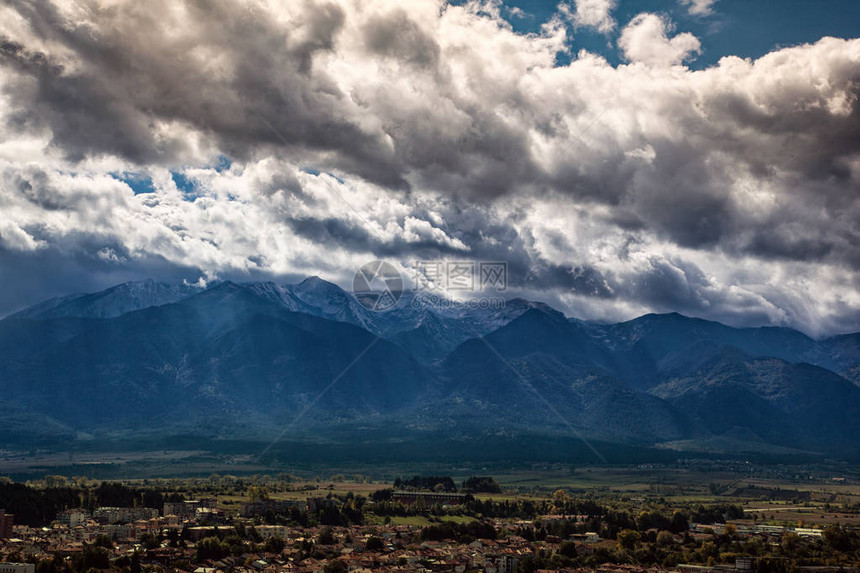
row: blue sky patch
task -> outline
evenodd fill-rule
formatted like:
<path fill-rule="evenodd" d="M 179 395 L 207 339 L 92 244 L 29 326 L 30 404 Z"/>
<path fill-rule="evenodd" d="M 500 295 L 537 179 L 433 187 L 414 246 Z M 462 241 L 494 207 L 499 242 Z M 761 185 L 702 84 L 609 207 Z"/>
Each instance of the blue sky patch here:
<path fill-rule="evenodd" d="M 194 181 L 186 176 L 184 173 L 178 171 L 170 170 L 171 176 L 178 189 L 182 192 L 184 200 L 192 202 L 199 196 Z"/>
<path fill-rule="evenodd" d="M 215 164 L 213 167 L 219 174 L 230 169 L 232 165 L 232 160 L 228 157 L 224 155 L 219 155 Z"/>
<path fill-rule="evenodd" d="M 702 42 L 702 53 L 688 64 L 691 69 L 702 69 L 714 65 L 723 57 L 731 55 L 756 59 L 778 48 L 806 43 L 813 43 L 825 36 L 848 38 L 856 37 L 860 13 L 860 3 L 856 0 L 830 0 L 826 2 L 803 0 L 718 0 L 713 6 L 713 13 L 705 16 L 690 16 L 686 7 L 676 0 L 619 0 L 612 14 L 617 23 L 616 28 L 607 35 L 585 28 L 573 29 L 570 44 L 572 56 L 582 49 L 602 55 L 613 65 L 625 63 L 617 47 L 617 41 L 622 29 L 639 13 L 652 12 L 666 16 L 677 26 L 674 33 L 691 32 Z M 507 0 L 501 13 L 518 33 L 538 33 L 542 24 L 548 21 L 557 11 L 558 2 L 543 0 Z M 571 60 L 569 55 L 559 54 L 558 65 L 566 65 Z M 454 0 L 452 4 L 463 4 L 465 0 Z"/>
<path fill-rule="evenodd" d="M 155 192 L 155 190 L 152 178 L 145 174 L 133 172 L 123 172 L 119 173 L 111 173 L 111 176 L 117 180 L 122 182 L 129 186 L 136 195 Z"/>

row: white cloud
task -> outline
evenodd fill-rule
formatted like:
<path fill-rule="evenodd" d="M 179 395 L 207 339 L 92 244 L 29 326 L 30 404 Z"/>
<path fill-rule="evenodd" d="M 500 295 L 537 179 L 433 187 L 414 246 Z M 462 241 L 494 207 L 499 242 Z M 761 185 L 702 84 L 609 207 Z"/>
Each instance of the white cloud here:
<path fill-rule="evenodd" d="M 699 17 L 713 15 L 713 7 L 717 0 L 679 0 L 681 4 L 687 7 L 688 14 Z"/>
<path fill-rule="evenodd" d="M 611 32 L 616 27 L 616 22 L 612 16 L 612 12 L 616 4 L 616 0 L 574 0 L 574 7 L 572 10 L 566 3 L 561 5 L 562 10 L 573 23 L 577 27 L 584 27 L 593 28 L 604 34 Z"/>
<path fill-rule="evenodd" d="M 623 30 L 619 39 L 618 44 L 626 59 L 632 62 L 639 62 L 653 66 L 667 66 L 678 65 L 700 52 L 701 44 L 695 36 L 689 33 L 681 33 L 669 39 L 668 35 L 672 30 L 672 24 L 659 15 L 648 13 L 642 13 L 633 18 Z"/>
<path fill-rule="evenodd" d="M 10 220 L 0 220 L 0 244 L 3 248 L 18 251 L 32 251 L 44 244 L 36 240 L 24 230 Z"/>

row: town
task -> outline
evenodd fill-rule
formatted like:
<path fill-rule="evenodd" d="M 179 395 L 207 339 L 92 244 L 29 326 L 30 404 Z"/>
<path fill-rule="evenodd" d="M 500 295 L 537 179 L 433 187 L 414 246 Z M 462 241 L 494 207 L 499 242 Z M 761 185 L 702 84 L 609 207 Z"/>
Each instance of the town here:
<path fill-rule="evenodd" d="M 0 573 L 188 572 L 335 573 L 378 571 L 389 573 L 533 573 L 547 571 L 587 571 L 616 572 L 675 571 L 687 573 L 807 571 L 813 573 L 860 571 L 860 503 L 827 508 L 835 516 L 843 515 L 845 522 L 780 523 L 762 510 L 726 502 L 683 502 L 557 490 L 545 497 L 506 492 L 493 477 L 471 477 L 458 485 L 448 476 L 418 476 L 395 480 L 393 484 L 357 483 L 301 483 L 291 479 L 263 477 L 243 478 L 213 476 L 209 479 L 119 483 L 47 477 L 44 481 L 26 484 L 0 480 Z"/>

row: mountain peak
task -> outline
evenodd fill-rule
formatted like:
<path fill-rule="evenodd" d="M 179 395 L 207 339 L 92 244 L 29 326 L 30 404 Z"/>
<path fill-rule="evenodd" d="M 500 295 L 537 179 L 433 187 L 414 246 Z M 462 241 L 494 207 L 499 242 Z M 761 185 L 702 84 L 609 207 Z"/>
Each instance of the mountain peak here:
<path fill-rule="evenodd" d="M 634 320 L 642 319 L 646 319 L 679 320 L 677 319 L 686 320 L 695 320 L 692 318 L 675 311 L 665 313 L 648 313 Z"/>
<path fill-rule="evenodd" d="M 692 317 L 674 311 L 666 313 L 649 313 L 619 324 L 672 324 L 676 325 L 689 324 L 725 326 L 718 322 L 700 318 Z"/>
<path fill-rule="evenodd" d="M 530 308 L 504 326 L 488 335 L 493 338 L 506 336 L 515 332 L 516 338 L 525 337 L 543 338 L 549 336 L 557 336 L 561 329 L 569 330 L 569 326 L 564 316 L 556 311 L 551 312 L 538 308 Z"/>
<path fill-rule="evenodd" d="M 328 281 L 317 276 L 312 276 L 302 281 L 293 287 L 294 292 L 309 295 L 319 295 L 324 294 L 330 296 L 335 295 L 339 296 L 348 294 L 343 289 L 336 284 Z"/>
<path fill-rule="evenodd" d="M 556 323 L 564 323 L 565 319 L 563 314 L 550 307 L 545 308 L 539 307 L 532 307 L 527 310 L 515 320 L 537 320 Z"/>
<path fill-rule="evenodd" d="M 246 290 L 246 287 L 242 285 L 229 280 L 225 280 L 201 290 L 194 294 L 203 295 L 226 294 L 236 292 L 242 290 Z"/>
<path fill-rule="evenodd" d="M 307 278 L 301 281 L 297 286 L 314 287 L 332 287 L 340 289 L 337 285 L 318 276 L 314 275 Z"/>
<path fill-rule="evenodd" d="M 97 292 L 58 298 L 43 302 L 15 314 L 16 318 L 38 319 L 65 318 L 69 317 L 82 318 L 113 318 L 129 312 L 176 302 L 199 292 L 204 289 L 184 283 L 164 283 L 149 278 L 141 280 L 128 281 Z"/>

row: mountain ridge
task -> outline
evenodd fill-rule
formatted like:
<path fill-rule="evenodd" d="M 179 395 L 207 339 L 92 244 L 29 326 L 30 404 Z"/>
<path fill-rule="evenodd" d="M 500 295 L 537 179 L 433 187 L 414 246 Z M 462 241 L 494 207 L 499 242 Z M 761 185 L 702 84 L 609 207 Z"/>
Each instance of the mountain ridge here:
<path fill-rule="evenodd" d="M 767 327 L 739 329 L 674 313 L 646 315 L 617 324 L 598 324 L 570 319 L 546 304 L 514 298 L 502 308 L 475 309 L 414 304 L 413 293 L 405 293 L 403 303 L 388 313 L 373 313 L 340 288 L 317 277 L 293 285 L 224 282 L 184 289 L 152 281 L 136 286 L 125 283 L 101 292 L 53 299 L 0 320 L 0 388 L 9 417 L 4 439 L 27 442 L 27 426 L 32 426 L 32 439 L 54 440 L 67 435 L 136 436 L 144 432 L 162 434 L 268 435 L 288 422 L 298 431 L 350 433 L 350 428 L 378 427 L 382 433 L 433 432 L 461 440 L 480 441 L 494 435 L 569 435 L 573 430 L 592 439 L 644 445 L 733 443 L 748 435 L 750 447 L 829 452 L 854 452 L 860 424 L 860 389 L 850 373 L 860 371 L 860 334 L 815 340 L 791 329 Z"/>

